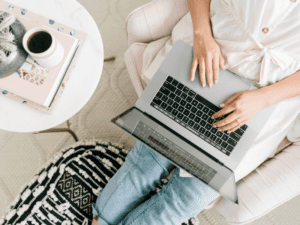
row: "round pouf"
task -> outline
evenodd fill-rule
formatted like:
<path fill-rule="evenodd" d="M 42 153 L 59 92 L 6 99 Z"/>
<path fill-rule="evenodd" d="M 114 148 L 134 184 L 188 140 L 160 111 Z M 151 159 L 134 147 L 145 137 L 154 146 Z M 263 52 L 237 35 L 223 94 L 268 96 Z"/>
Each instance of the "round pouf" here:
<path fill-rule="evenodd" d="M 91 203 L 95 203 L 100 192 L 125 161 L 125 159 L 130 150 L 125 149 L 122 145 L 99 140 L 87 140 L 78 142 L 62 150 L 56 154 L 52 160 L 48 162 L 46 166 L 40 170 L 34 178 L 26 185 L 22 189 L 20 195 L 16 197 L 15 201 L 10 205 L 4 218 L 0 219 L 0 225 L 38 225 L 42 224 L 51 225 L 55 224 L 68 225 L 85 225 L 92 224 L 93 215 Z M 182 224 L 192 225 L 196 225 L 199 223 L 194 217 Z M 162 186 L 168 183 L 168 179 L 163 179 L 160 186 L 156 187 L 156 192 L 160 191 Z M 149 193 L 150 198 L 155 192 Z"/>

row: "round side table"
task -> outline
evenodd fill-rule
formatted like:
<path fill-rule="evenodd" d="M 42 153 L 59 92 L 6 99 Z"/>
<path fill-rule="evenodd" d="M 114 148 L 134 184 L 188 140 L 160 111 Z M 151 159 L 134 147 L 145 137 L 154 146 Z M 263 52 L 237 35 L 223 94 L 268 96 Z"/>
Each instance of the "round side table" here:
<path fill-rule="evenodd" d="M 72 71 L 66 88 L 63 95 L 55 107 L 51 115 L 42 112 L 2 95 L 0 95 L 0 129 L 13 132 L 37 132 L 52 128 L 63 123 L 72 117 L 83 108 L 90 99 L 98 86 L 102 72 L 104 59 L 104 55 L 102 39 L 98 28 L 95 22 L 87 10 L 79 3 L 75 0 L 66 0 L 62 1 L 48 0 L 7 0 L 10 4 L 18 6 L 32 12 L 54 20 L 81 31 L 88 35 L 80 53 L 76 61 L 76 65 Z"/>

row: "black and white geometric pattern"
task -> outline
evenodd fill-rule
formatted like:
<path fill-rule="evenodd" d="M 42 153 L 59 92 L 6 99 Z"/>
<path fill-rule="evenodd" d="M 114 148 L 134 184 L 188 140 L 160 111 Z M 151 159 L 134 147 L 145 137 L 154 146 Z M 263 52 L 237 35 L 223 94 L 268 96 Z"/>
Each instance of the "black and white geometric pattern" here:
<path fill-rule="evenodd" d="M 40 170 L 36 176 L 22 189 L 21 193 L 15 200 L 8 209 L 4 218 L 0 220 L 0 225 L 38 225 L 42 224 L 51 225 L 87 225 L 92 223 L 92 208 L 91 204 L 95 203 L 100 192 L 121 166 L 124 162 L 129 150 L 123 148 L 121 145 L 99 140 L 88 140 L 78 142 L 56 154 L 46 167 Z M 149 198 L 156 193 L 161 190 L 162 186 L 168 183 L 168 179 L 162 179 L 161 185 L 156 188 L 156 191 L 149 193 Z M 195 217 L 182 224 L 184 225 L 195 225 L 199 224 Z"/>

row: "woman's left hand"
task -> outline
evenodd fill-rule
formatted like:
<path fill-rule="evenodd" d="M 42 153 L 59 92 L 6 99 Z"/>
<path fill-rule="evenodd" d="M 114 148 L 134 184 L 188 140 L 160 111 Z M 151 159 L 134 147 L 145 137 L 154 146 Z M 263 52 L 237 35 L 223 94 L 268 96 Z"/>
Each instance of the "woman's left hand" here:
<path fill-rule="evenodd" d="M 249 90 L 235 93 L 233 96 L 228 99 L 221 105 L 222 109 L 211 116 L 215 119 L 224 115 L 231 113 L 224 119 L 214 123 L 215 126 L 219 128 L 217 129 L 222 131 L 227 130 L 227 132 L 232 132 L 236 130 L 242 126 L 261 110 L 268 106 L 266 97 L 267 96 L 262 89 L 257 89 L 255 90 Z M 237 119 L 239 122 L 238 124 Z"/>

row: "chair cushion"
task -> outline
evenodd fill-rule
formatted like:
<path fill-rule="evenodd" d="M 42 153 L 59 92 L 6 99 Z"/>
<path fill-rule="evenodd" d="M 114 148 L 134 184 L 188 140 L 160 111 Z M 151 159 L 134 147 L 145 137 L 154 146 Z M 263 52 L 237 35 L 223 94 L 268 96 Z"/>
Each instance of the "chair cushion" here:
<path fill-rule="evenodd" d="M 222 198 L 214 205 L 218 212 L 225 217 L 227 223 L 232 224 L 247 224 L 259 218 L 291 199 L 300 194 L 300 142 L 296 142 L 291 145 L 275 156 L 275 157 L 268 160 L 243 179 L 238 182 L 237 187 L 240 205 L 238 206 L 233 205 L 230 201 Z"/>
<path fill-rule="evenodd" d="M 125 149 L 121 145 L 99 140 L 87 140 L 78 142 L 73 145 L 68 147 L 57 153 L 53 159 L 46 164 L 45 168 L 41 169 L 33 179 L 26 185 L 22 189 L 20 194 L 8 208 L 6 215 L 0 221 L 0 225 L 40 225 L 44 224 L 49 225 L 57 224 L 66 225 L 85 225 L 92 224 L 92 208 L 91 204 L 95 203 L 100 192 L 121 166 L 124 162 L 129 150 Z M 157 186 L 156 191 L 149 193 L 148 198 L 160 191 L 162 185 L 167 184 L 168 179 L 163 179 L 162 184 Z M 183 224 L 198 225 L 198 221 L 194 218 L 191 219 Z"/>
<path fill-rule="evenodd" d="M 143 62 L 143 54 L 148 44 L 140 43 L 133 43 L 125 53 L 125 63 L 131 79 L 137 93 L 139 97 L 140 96 L 144 89 L 144 87 L 143 82 L 141 78 Z"/>

